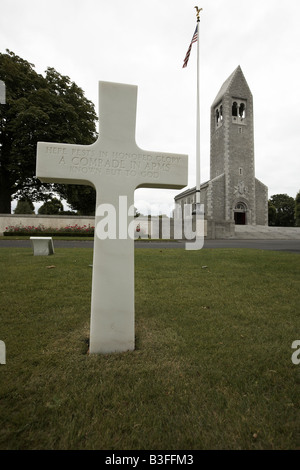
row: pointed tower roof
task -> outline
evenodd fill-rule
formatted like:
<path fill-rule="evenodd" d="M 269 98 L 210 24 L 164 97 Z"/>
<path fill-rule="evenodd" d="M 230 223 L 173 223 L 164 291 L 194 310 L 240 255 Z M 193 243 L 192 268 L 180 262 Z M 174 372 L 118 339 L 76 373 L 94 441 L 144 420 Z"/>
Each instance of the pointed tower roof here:
<path fill-rule="evenodd" d="M 220 89 L 215 99 L 212 104 L 212 106 L 216 106 L 225 94 L 230 92 L 231 85 L 233 84 L 238 75 L 242 74 L 241 75 L 250 94 L 251 94 L 251 92 L 243 73 L 240 64 L 232 73 L 223 84 Z"/>

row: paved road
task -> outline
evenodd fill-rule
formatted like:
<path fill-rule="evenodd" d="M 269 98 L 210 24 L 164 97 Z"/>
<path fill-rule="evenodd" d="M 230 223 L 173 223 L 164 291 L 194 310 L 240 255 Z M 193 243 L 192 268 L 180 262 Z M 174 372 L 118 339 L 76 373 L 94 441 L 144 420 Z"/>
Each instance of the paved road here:
<path fill-rule="evenodd" d="M 249 248 L 267 250 L 284 251 L 296 253 L 300 253 L 300 240 L 236 240 L 230 239 L 228 240 L 205 240 L 204 249 L 223 248 Z M 185 242 L 145 242 L 139 241 L 134 243 L 136 248 L 157 248 L 155 249 L 171 248 L 184 249 L 185 245 Z M 79 247 L 84 248 L 93 248 L 93 241 L 78 241 L 56 240 L 53 245 L 58 248 L 64 247 L 73 248 Z M 21 247 L 30 248 L 31 244 L 30 240 L 0 240 L 0 247 Z"/>

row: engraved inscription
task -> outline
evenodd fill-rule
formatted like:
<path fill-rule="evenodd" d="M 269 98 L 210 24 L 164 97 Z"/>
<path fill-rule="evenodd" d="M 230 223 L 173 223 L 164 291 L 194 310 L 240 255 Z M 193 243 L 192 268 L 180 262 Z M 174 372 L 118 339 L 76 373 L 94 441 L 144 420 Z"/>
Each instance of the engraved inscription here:
<path fill-rule="evenodd" d="M 52 146 L 48 145 L 46 150 L 48 154 L 57 156 L 59 166 L 63 166 L 70 174 L 88 174 L 112 176 L 133 177 L 140 176 L 154 179 L 158 178 L 163 173 L 168 173 L 170 169 L 181 163 L 181 157 L 171 154 L 151 155 L 147 153 L 138 153 L 120 152 L 101 150 L 67 147 Z"/>

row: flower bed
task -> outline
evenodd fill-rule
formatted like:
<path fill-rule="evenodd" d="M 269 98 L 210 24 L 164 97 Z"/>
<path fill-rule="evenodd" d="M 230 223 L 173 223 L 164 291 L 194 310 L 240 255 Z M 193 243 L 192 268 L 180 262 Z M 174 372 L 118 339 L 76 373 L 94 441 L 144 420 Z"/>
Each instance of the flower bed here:
<path fill-rule="evenodd" d="M 71 225 L 61 228 L 55 228 L 47 227 L 47 228 L 40 224 L 41 225 L 35 226 L 25 226 L 21 225 L 13 226 L 8 226 L 3 233 L 4 236 L 67 236 L 94 237 L 94 227 L 89 225 L 89 226 L 84 225 L 83 227 L 77 225 L 69 226 Z"/>

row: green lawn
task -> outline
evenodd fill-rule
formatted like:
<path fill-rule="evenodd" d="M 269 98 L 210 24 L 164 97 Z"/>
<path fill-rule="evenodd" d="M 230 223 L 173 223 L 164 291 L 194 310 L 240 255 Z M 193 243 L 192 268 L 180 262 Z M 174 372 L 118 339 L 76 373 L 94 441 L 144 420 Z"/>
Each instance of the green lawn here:
<path fill-rule="evenodd" d="M 0 449 L 98 449 L 113 450 L 274 449 L 300 449 L 299 428 L 299 404 L 300 366 L 292 363 L 292 342 L 300 337 L 299 307 L 300 303 L 299 254 L 241 249 L 204 249 L 196 252 L 176 249 L 136 249 L 135 254 L 136 351 L 120 354 L 88 356 L 92 249 L 55 249 L 55 256 L 34 258 L 31 249 L 0 248 L 0 339 L 6 343 L 6 365 L 0 365 Z"/>

